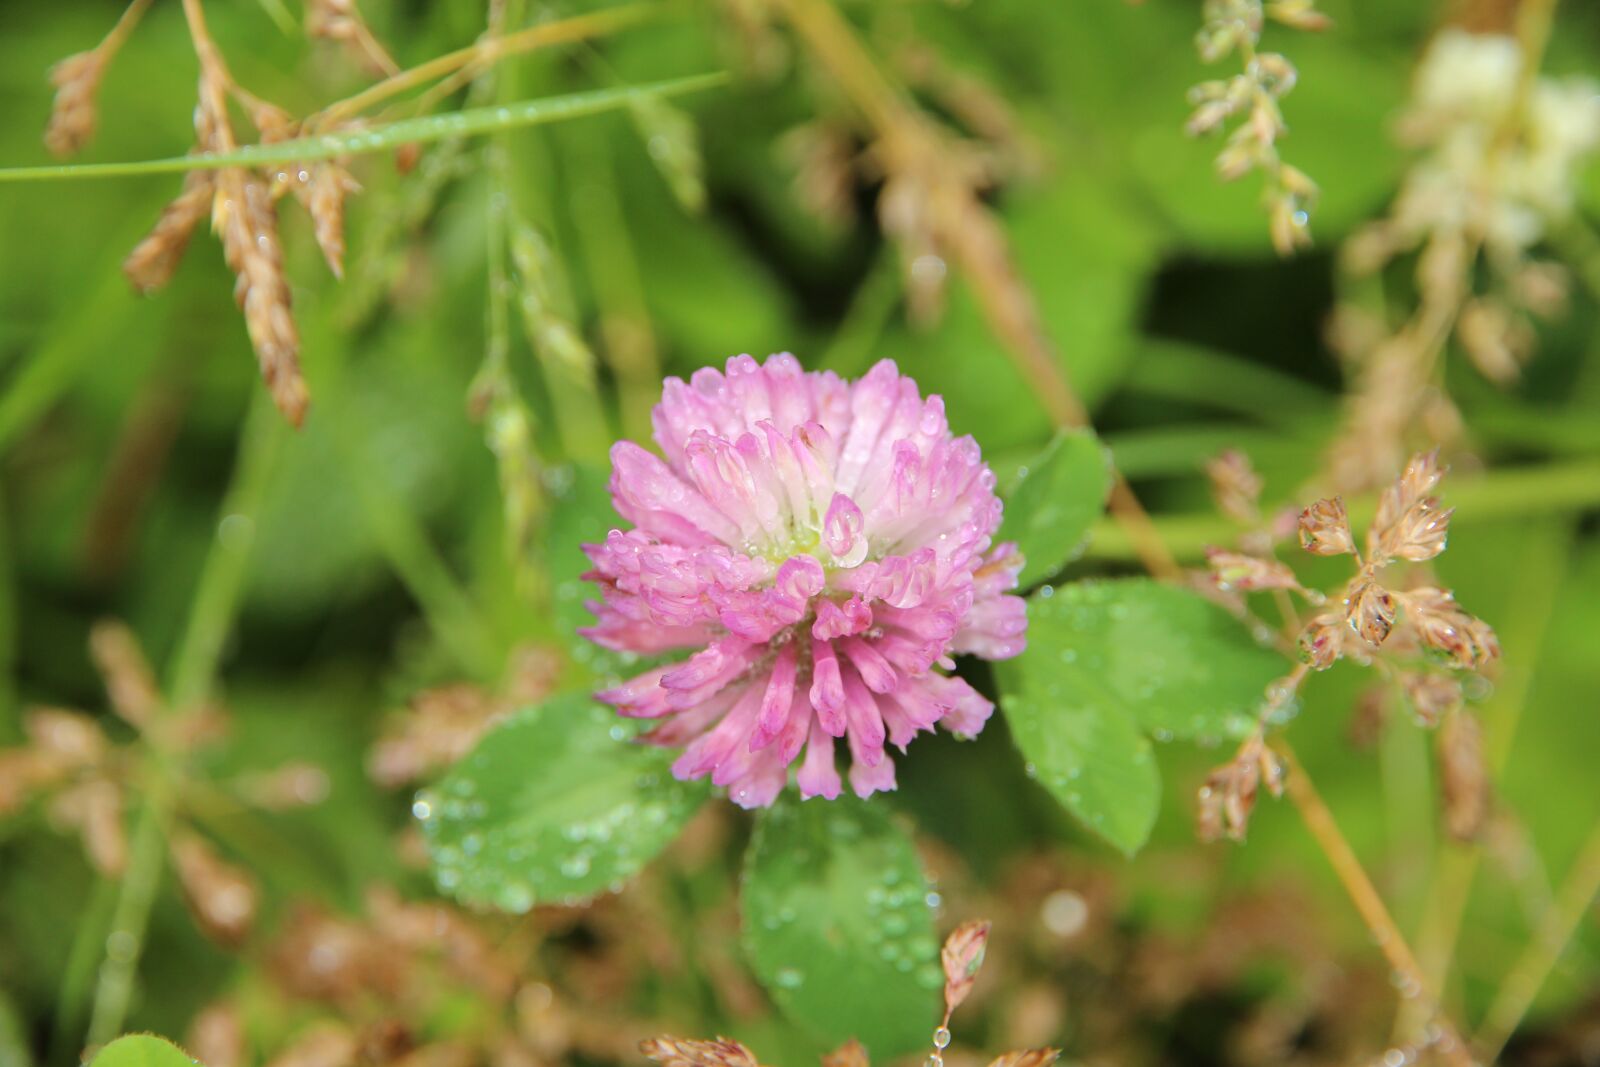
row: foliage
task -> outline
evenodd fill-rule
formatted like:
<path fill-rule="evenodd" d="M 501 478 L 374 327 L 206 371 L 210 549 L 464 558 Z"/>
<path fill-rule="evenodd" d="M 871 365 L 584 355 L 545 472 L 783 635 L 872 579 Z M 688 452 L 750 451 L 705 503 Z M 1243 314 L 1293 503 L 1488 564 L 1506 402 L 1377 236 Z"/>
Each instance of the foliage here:
<path fill-rule="evenodd" d="M 1599 974 L 1593 651 L 1600 559 L 1600 12 L 1552 3 L 11 4 L 0 11 L 0 1064 L 639 1063 L 638 1041 L 677 1031 L 729 1041 L 658 1040 L 662 1063 L 864 1067 L 920 1048 L 967 996 L 972 1051 L 1057 1046 L 1106 1062 L 1346 1062 L 1383 1055 L 1561 1060 Z M 663 376 L 793 350 L 805 367 L 857 378 L 882 357 L 944 399 L 952 433 L 973 435 L 1006 502 L 996 540 L 1017 542 L 1028 648 L 995 666 L 958 656 L 950 670 L 999 709 L 978 739 L 921 738 L 889 795 L 804 802 L 792 791 L 748 817 L 592 696 L 653 666 L 580 637 L 595 589 L 584 547 L 622 526 L 607 489 L 607 445 L 649 439 Z M 1259 170 L 1264 198 L 1217 179 L 1184 130 L 1225 129 L 1224 177 Z"/>

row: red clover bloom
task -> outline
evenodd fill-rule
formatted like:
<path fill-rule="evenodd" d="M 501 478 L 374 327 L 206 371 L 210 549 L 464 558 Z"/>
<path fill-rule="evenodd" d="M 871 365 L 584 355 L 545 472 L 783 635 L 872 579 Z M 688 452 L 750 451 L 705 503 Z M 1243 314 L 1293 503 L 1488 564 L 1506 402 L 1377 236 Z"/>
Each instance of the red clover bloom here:
<path fill-rule="evenodd" d="M 993 476 L 971 436 L 952 437 L 940 396 L 922 398 L 915 383 L 885 359 L 854 384 L 830 372 L 806 373 L 794 357 L 783 353 L 760 364 L 748 355 L 729 359 L 725 373 L 702 368 L 688 382 L 669 377 L 652 420 L 664 460 L 627 440 L 613 446 L 610 488 L 617 511 L 636 528 L 611 531 L 603 544 L 586 546 L 603 599 L 589 605 L 599 621 L 583 633 L 606 648 L 649 655 L 695 648 L 687 660 L 647 671 L 598 696 L 625 716 L 663 720 L 641 739 L 683 749 L 672 770 L 682 781 L 708 776 L 743 807 L 769 806 L 787 784 L 789 767 L 805 750 L 797 778 L 802 797 L 838 797 L 842 784 L 835 762 L 835 739 L 848 745 L 850 786 L 862 798 L 897 784 L 886 741 L 903 750 L 918 732 L 940 724 L 959 737 L 975 736 L 994 706 L 950 670 L 955 652 L 1003 660 L 1025 648 L 1026 605 L 1012 594 L 1023 561 L 1011 543 L 990 548 L 1002 511 Z"/>

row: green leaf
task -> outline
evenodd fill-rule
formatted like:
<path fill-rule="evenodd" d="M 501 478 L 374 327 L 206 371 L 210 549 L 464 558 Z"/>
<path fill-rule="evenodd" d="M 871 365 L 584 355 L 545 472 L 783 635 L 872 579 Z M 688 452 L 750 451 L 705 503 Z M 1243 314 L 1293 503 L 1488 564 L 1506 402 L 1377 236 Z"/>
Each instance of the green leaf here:
<path fill-rule="evenodd" d="M 136 1034 L 122 1037 L 103 1047 L 91 1062 L 91 1067 L 194 1067 L 198 1062 L 173 1044 L 161 1038 L 146 1034 Z"/>
<path fill-rule="evenodd" d="M 1090 430 L 1061 431 L 1035 460 L 1028 462 L 1006 501 L 1004 519 L 995 541 L 1015 541 L 1026 558 L 1020 581 L 1025 586 L 1051 575 L 1082 552 L 1092 524 L 1103 514 L 1113 478 L 1109 453 Z"/>
<path fill-rule="evenodd" d="M 930 889 L 911 841 L 893 824 L 883 804 L 849 799 L 801 802 L 786 795 L 760 816 L 745 864 L 741 904 L 746 952 L 756 973 L 785 1014 L 831 1048 L 854 1036 L 866 1045 L 875 1061 L 906 1053 L 927 1042 L 936 1020 L 936 992 L 944 984 L 928 895 Z"/>
<path fill-rule="evenodd" d="M 256 167 L 328 159 L 387 151 L 405 144 L 431 142 L 583 117 L 634 105 L 644 99 L 708 89 L 726 83 L 726 73 L 714 72 L 632 87 L 605 89 L 400 120 L 354 132 L 324 134 L 251 145 L 227 153 L 200 153 L 174 158 L 113 163 L 0 168 L 0 182 L 128 176 L 241 166 Z"/>
<path fill-rule="evenodd" d="M 1031 773 L 1079 819 L 1126 853 L 1137 851 L 1149 836 L 1159 801 L 1159 776 L 1144 735 L 1208 739 L 1242 735 L 1251 729 L 1266 686 L 1289 669 L 1283 656 L 1259 645 L 1235 618 L 1197 593 L 1140 578 L 1043 588 L 1031 598 L 1028 651 L 1000 669 L 1006 717 Z"/>
<path fill-rule="evenodd" d="M 492 730 L 471 754 L 434 787 L 420 794 L 413 809 L 422 823 L 439 886 L 465 903 L 524 913 L 537 902 L 577 903 L 620 885 L 674 838 L 708 795 L 705 783 L 680 783 L 670 775 L 671 752 L 625 742 L 635 728 L 583 694 L 568 694 L 519 712 Z"/>
<path fill-rule="evenodd" d="M 1114 702 L 1097 700 L 1049 682 L 1036 685 L 1024 684 L 1005 694 L 1005 712 L 1014 740 L 1027 761 L 1027 769 L 1070 813 L 1127 855 L 1133 854 L 1146 842 L 1155 821 L 1160 799 L 1160 779 L 1149 741 L 1130 716 L 1104 710 Z M 1039 640 L 1030 634 L 1030 652 Z"/>

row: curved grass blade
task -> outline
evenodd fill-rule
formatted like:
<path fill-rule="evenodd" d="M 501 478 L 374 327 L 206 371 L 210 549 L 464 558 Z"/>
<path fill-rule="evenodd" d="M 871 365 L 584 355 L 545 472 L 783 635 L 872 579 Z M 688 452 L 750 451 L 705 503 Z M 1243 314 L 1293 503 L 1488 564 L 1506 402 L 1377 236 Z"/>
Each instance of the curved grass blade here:
<path fill-rule="evenodd" d="M 724 84 L 728 79 L 726 72 L 714 72 L 636 86 L 598 90 L 400 120 L 356 131 L 302 137 L 266 144 L 250 145 L 228 153 L 200 153 L 179 157 L 133 162 L 0 168 L 0 182 L 115 177 L 241 166 L 253 167 L 303 162 L 387 151 L 408 143 L 423 143 L 579 118 L 636 105 L 640 100 L 704 90 Z"/>

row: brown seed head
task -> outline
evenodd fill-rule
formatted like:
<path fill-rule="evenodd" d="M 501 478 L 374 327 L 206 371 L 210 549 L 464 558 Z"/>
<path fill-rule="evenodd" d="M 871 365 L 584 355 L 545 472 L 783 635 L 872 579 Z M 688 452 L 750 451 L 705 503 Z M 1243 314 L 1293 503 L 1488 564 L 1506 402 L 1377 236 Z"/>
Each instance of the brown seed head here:
<path fill-rule="evenodd" d="M 195 170 L 186 174 L 181 194 L 164 208 L 153 229 L 129 254 L 122 264 L 123 273 L 138 292 L 147 293 L 163 286 L 169 281 L 181 260 L 194 231 L 210 211 L 214 190 L 211 172 Z"/>
<path fill-rule="evenodd" d="M 1384 490 L 1368 537 L 1369 552 L 1387 539 L 1392 529 L 1411 509 L 1429 498 L 1442 479 L 1444 471 L 1439 465 L 1437 450 L 1412 456 L 1398 479 Z"/>
<path fill-rule="evenodd" d="M 148 729 L 162 701 L 153 674 L 133 633 L 126 625 L 114 620 L 106 620 L 94 625 L 90 634 L 91 655 L 105 683 L 113 710 L 127 722 L 141 730 Z"/>
<path fill-rule="evenodd" d="M 92 139 L 97 123 L 97 95 L 105 67 L 105 56 L 99 49 L 67 56 L 51 69 L 50 80 L 57 90 L 44 136 L 45 147 L 56 157 L 66 157 L 77 153 Z"/>
<path fill-rule="evenodd" d="M 1258 734 L 1246 741 L 1231 760 L 1213 769 L 1198 792 L 1197 817 L 1197 833 L 1202 841 L 1211 842 L 1225 837 L 1234 841 L 1243 841 L 1261 782 L 1263 745 Z"/>
<path fill-rule="evenodd" d="M 1505 306 L 1496 300 L 1475 299 L 1464 304 L 1457 322 L 1457 336 L 1471 361 L 1485 377 L 1500 385 L 1508 385 L 1519 377 L 1522 363 L 1531 347 L 1532 338 Z"/>
<path fill-rule="evenodd" d="M 1322 31 L 1333 25 L 1330 17 L 1314 8 L 1314 0 L 1273 0 L 1265 5 L 1265 15 L 1273 20 L 1296 29 L 1314 32 Z"/>
<path fill-rule="evenodd" d="M 1251 556 L 1214 547 L 1206 548 L 1206 557 L 1216 584 L 1224 590 L 1257 591 L 1266 590 L 1290 590 L 1299 588 L 1299 584 L 1293 571 L 1280 561 Z"/>
<path fill-rule="evenodd" d="M 59 766 L 70 769 L 89 768 L 103 763 L 110 746 L 108 739 L 92 718 L 79 712 L 55 708 L 34 708 L 24 715 L 24 731 L 37 751 Z"/>
<path fill-rule="evenodd" d="M 759 1067 L 757 1059 L 747 1047 L 736 1041 L 720 1037 L 714 1040 L 692 1040 L 663 1035 L 642 1041 L 639 1048 L 646 1057 L 666 1067 Z"/>
<path fill-rule="evenodd" d="M 1371 750 L 1380 739 L 1389 716 L 1389 693 L 1386 686 L 1374 685 L 1362 691 L 1354 705 L 1348 731 L 1348 736 L 1353 747 L 1363 751 Z"/>
<path fill-rule="evenodd" d="M 108 779 L 94 778 L 58 794 L 51 802 L 50 817 L 59 828 L 75 830 L 79 833 L 91 865 L 106 878 L 119 878 L 127 867 L 128 847 L 122 819 L 122 791 Z"/>
<path fill-rule="evenodd" d="M 1476 717 L 1463 711 L 1457 711 L 1446 718 L 1437 735 L 1437 749 L 1444 820 L 1450 835 L 1460 841 L 1474 840 L 1482 831 L 1489 812 L 1490 783 L 1482 749 L 1481 728 Z"/>
<path fill-rule="evenodd" d="M 259 893 L 253 878 L 244 870 L 223 860 L 203 838 L 191 833 L 182 833 L 173 838 L 171 850 L 175 870 L 191 912 L 204 933 L 225 947 L 238 947 L 249 934 L 257 914 Z"/>
<path fill-rule="evenodd" d="M 858 1040 L 853 1038 L 821 1058 L 821 1067 L 871 1067 L 866 1049 Z"/>
<path fill-rule="evenodd" d="M 1330 556 L 1354 553 L 1355 545 L 1348 518 L 1347 509 L 1341 497 L 1319 500 L 1301 512 L 1298 526 L 1301 543 L 1306 551 L 1318 556 Z"/>
<path fill-rule="evenodd" d="M 1493 629 L 1481 620 L 1463 611 L 1448 591 L 1431 587 L 1408 590 L 1398 596 L 1406 612 L 1406 618 L 1424 645 L 1445 655 L 1453 667 L 1465 670 L 1479 670 L 1500 655 L 1500 646 Z"/>
<path fill-rule="evenodd" d="M 1400 676 L 1399 683 L 1419 723 L 1427 727 L 1435 727 L 1444 716 L 1460 707 L 1463 700 L 1462 686 L 1458 680 L 1445 674 L 1428 671 L 1409 671 Z"/>
<path fill-rule="evenodd" d="M 969 995 L 984 960 L 990 928 L 989 920 L 979 920 L 964 923 L 951 933 L 942 948 L 941 959 L 946 979 L 944 991 L 947 1018 Z"/>
<path fill-rule="evenodd" d="M 303 421 L 310 397 L 299 367 L 299 337 L 291 311 L 290 296 L 278 237 L 276 212 L 269 190 L 259 177 L 242 169 L 230 168 L 217 172 L 217 187 L 213 205 L 213 227 L 221 236 L 225 259 L 236 276 L 235 298 L 244 313 L 247 329 L 257 356 L 263 379 L 280 411 L 297 428 Z"/>
<path fill-rule="evenodd" d="M 1042 1048 L 1040 1049 L 1022 1050 L 1009 1052 L 991 1061 L 989 1067 L 1049 1067 L 1060 1057 L 1060 1050 L 1055 1048 Z"/>
<path fill-rule="evenodd" d="M 1211 484 L 1213 497 L 1222 513 L 1237 522 L 1247 524 L 1255 522 L 1259 517 L 1259 501 L 1264 483 L 1246 455 L 1237 449 L 1228 449 L 1206 462 L 1205 470 Z"/>
<path fill-rule="evenodd" d="M 248 1060 L 248 1045 L 241 1014 L 237 1006 L 230 1001 L 214 1001 L 202 1009 L 191 1023 L 183 1046 L 197 1061 L 209 1067 L 246 1067 Z"/>
<path fill-rule="evenodd" d="M 1385 537 L 1380 541 L 1377 554 L 1382 558 L 1397 558 L 1418 562 L 1436 558 L 1446 547 L 1449 523 L 1454 509 L 1438 510 L 1438 499 L 1430 497 L 1418 502 L 1390 527 Z"/>
<path fill-rule="evenodd" d="M 359 1045 L 353 1034 L 342 1024 L 322 1021 L 299 1037 L 286 1049 L 267 1062 L 267 1067 L 355 1067 Z"/>
<path fill-rule="evenodd" d="M 1347 621 L 1344 614 L 1326 613 L 1315 617 L 1303 628 L 1297 640 L 1301 659 L 1315 670 L 1326 670 L 1342 655 L 1344 635 L 1347 631 Z"/>
<path fill-rule="evenodd" d="M 291 762 L 274 769 L 242 775 L 234 783 L 236 791 L 252 806 L 269 811 L 281 811 L 318 805 L 327 798 L 330 788 L 329 776 L 321 766 L 307 762 Z"/>
<path fill-rule="evenodd" d="M 1366 581 L 1359 584 L 1346 600 L 1350 627 L 1364 640 L 1373 647 L 1381 646 L 1392 631 L 1396 615 L 1396 604 L 1393 595 L 1376 582 Z"/>
<path fill-rule="evenodd" d="M 1511 280 L 1511 288 L 1517 302 L 1533 315 L 1548 319 L 1556 318 L 1565 314 L 1569 300 L 1571 280 L 1569 271 L 1560 264 L 1546 261 L 1528 262 L 1518 268 Z"/>

